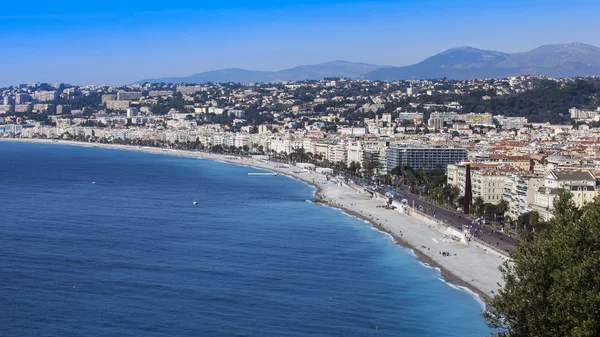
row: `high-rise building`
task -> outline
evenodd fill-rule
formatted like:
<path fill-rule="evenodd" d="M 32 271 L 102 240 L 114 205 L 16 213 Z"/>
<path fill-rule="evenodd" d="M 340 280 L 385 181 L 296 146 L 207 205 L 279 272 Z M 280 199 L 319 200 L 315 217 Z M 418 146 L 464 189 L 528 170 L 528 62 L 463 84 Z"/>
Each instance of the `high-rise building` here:
<path fill-rule="evenodd" d="M 142 92 L 131 92 L 119 91 L 117 94 L 117 100 L 121 101 L 128 100 L 139 100 L 142 96 Z"/>
<path fill-rule="evenodd" d="M 421 146 L 417 145 L 399 144 L 393 144 L 385 150 L 385 159 L 386 163 L 385 167 L 388 172 L 398 166 L 402 166 L 409 167 L 413 169 L 418 169 L 431 170 L 440 168 L 445 170 L 448 164 L 454 164 L 467 159 L 467 149 L 447 146 L 425 145 Z"/>

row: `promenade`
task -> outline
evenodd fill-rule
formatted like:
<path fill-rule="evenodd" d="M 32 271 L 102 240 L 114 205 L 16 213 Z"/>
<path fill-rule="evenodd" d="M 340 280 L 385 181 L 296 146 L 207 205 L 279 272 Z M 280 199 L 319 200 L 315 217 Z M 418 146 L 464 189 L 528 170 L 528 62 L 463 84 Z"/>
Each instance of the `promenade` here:
<path fill-rule="evenodd" d="M 478 232 L 477 239 L 489 246 L 506 254 L 515 248 L 516 240 L 515 238 L 483 224 L 477 223 L 461 212 L 442 207 L 436 204 L 422 198 L 417 195 L 410 193 L 404 188 L 397 188 L 392 190 L 395 194 L 395 201 L 407 200 L 408 206 L 418 208 L 422 205 L 423 210 L 420 212 L 457 229 L 462 230 L 463 226 L 472 226 L 472 233 Z M 354 181 L 363 187 L 370 186 L 365 179 L 354 179 Z M 383 195 L 388 191 L 385 187 L 378 187 L 373 190 Z"/>

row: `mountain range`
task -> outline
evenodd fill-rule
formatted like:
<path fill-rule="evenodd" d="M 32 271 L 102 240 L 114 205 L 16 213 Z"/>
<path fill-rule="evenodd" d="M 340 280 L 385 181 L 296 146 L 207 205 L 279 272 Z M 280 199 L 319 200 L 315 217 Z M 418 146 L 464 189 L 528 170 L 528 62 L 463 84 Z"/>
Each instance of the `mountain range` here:
<path fill-rule="evenodd" d="M 341 61 L 334 61 L 313 65 L 298 66 L 293 68 L 277 71 L 256 71 L 234 68 L 224 69 L 204 72 L 185 77 L 181 77 L 150 79 L 141 80 L 135 83 L 201 83 L 212 82 L 216 83 L 223 82 L 255 83 L 264 82 L 275 82 L 320 79 L 327 77 L 359 78 L 363 75 L 378 69 L 385 68 L 384 66 L 361 63 Z"/>
<path fill-rule="evenodd" d="M 413 65 L 397 67 L 342 61 L 336 61 L 312 65 L 300 66 L 279 71 L 253 71 L 235 68 L 210 71 L 184 77 L 149 79 L 142 80 L 135 83 L 186 83 L 231 82 L 249 83 L 309 80 L 318 80 L 327 77 L 340 77 L 356 79 L 381 80 L 430 79 L 445 77 L 449 79 L 498 78 L 519 75 L 545 75 L 551 77 L 600 76 L 600 48 L 590 45 L 576 42 L 575 43 L 544 45 L 526 52 L 514 53 L 506 53 L 467 47 L 453 48 L 430 57 Z"/>

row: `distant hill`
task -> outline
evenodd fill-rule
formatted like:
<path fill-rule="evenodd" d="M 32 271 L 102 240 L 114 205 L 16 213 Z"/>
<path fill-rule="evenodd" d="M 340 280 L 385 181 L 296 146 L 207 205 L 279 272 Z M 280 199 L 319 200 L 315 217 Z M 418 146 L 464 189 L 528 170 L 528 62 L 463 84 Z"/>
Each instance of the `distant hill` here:
<path fill-rule="evenodd" d="M 568 43 L 564 44 L 545 45 L 526 52 L 512 54 L 469 47 L 454 48 L 432 56 L 416 64 L 408 66 L 396 67 L 341 61 L 336 61 L 313 65 L 305 65 L 279 71 L 253 71 L 236 68 L 209 71 L 185 77 L 146 79 L 135 83 L 186 83 L 231 82 L 249 83 L 309 80 L 318 80 L 327 77 L 341 77 L 354 79 L 381 80 L 425 79 L 443 78 L 454 79 L 487 78 L 498 78 L 525 74 L 532 75 L 544 75 L 552 77 L 564 77 L 600 75 L 600 48 L 582 43 Z"/>
<path fill-rule="evenodd" d="M 566 77 L 596 75 L 600 75 L 600 48 L 582 43 L 569 43 L 567 44 L 545 45 L 527 52 L 510 54 L 468 47 L 454 48 L 428 58 L 421 62 L 410 66 L 381 68 L 363 75 L 363 79 L 376 80 L 426 79 L 433 78 L 466 79 L 473 78 L 495 78 L 526 74 L 531 75 L 544 75 L 552 77 Z"/>
<path fill-rule="evenodd" d="M 148 82 L 153 83 L 195 83 L 218 82 L 231 82 L 248 83 L 271 82 L 310 80 L 317 80 L 329 77 L 359 78 L 364 74 L 386 66 L 373 65 L 362 63 L 339 61 L 333 61 L 325 63 L 313 65 L 305 65 L 279 71 L 272 72 L 266 71 L 253 71 L 236 68 L 226 69 L 204 72 L 185 77 L 162 78 L 141 80 L 135 83 L 144 83 Z"/>

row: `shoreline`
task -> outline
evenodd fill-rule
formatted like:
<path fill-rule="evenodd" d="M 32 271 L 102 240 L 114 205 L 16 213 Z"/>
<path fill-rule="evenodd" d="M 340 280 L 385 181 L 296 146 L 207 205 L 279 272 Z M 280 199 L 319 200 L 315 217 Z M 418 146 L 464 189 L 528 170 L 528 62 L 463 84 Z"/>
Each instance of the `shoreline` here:
<path fill-rule="evenodd" d="M 478 282 L 473 277 L 469 283 L 465 278 L 464 272 L 443 263 L 427 253 L 433 253 L 423 245 L 419 246 L 415 241 L 422 238 L 409 232 L 403 232 L 400 228 L 407 230 L 404 223 L 397 224 L 399 218 L 420 227 L 419 231 L 426 229 L 430 232 L 428 235 L 440 236 L 437 230 L 429 228 L 423 221 L 407 216 L 396 211 L 384 210 L 373 210 L 373 206 L 377 201 L 360 198 L 360 193 L 347 187 L 340 187 L 329 189 L 330 184 L 323 185 L 314 180 L 324 178 L 315 173 L 303 175 L 292 172 L 286 172 L 283 168 L 275 167 L 276 162 L 258 163 L 254 161 L 239 159 L 233 159 L 227 155 L 149 147 L 141 147 L 128 145 L 88 143 L 83 142 L 47 139 L 13 138 L 0 138 L 0 141 L 4 141 L 64 145 L 121 150 L 185 157 L 189 158 L 219 161 L 230 164 L 271 171 L 299 181 L 315 188 L 313 195 L 319 199 L 330 199 L 334 202 L 320 204 L 341 211 L 367 223 L 377 230 L 392 237 L 395 243 L 404 248 L 412 251 L 416 260 L 431 268 L 438 269 L 443 282 L 448 283 L 449 287 L 464 288 L 479 297 L 478 302 L 484 301 L 484 311 L 487 306 L 487 301 L 490 297 L 490 289 L 489 280 Z M 357 207 L 353 202 L 351 207 L 344 204 L 347 199 L 364 202 L 371 201 L 370 207 Z M 457 250 L 465 249 L 478 250 L 478 254 L 490 255 L 490 253 L 477 246 L 463 246 Z M 384 225 L 379 219 L 374 216 L 385 216 L 388 224 Z M 468 269 L 476 268 L 477 265 L 466 265 Z M 373 215 L 375 212 L 385 212 L 380 214 Z M 414 240 L 408 239 L 411 233 Z M 480 274 L 485 275 L 488 271 L 484 271 Z M 396 216 L 391 220 L 389 215 Z M 372 212 L 366 217 L 366 212 Z M 502 280 L 498 279 L 493 285 Z M 449 243 L 454 246 L 458 243 Z M 435 242 L 436 238 L 430 237 Z M 486 283 L 485 288 L 481 283 Z M 491 287 L 497 291 L 497 287 Z M 487 267 L 483 265 L 479 268 Z"/>
<path fill-rule="evenodd" d="M 484 306 L 487 307 L 487 301 L 490 297 L 482 291 L 451 272 L 441 265 L 412 245 L 377 223 L 357 212 L 344 207 L 328 203 L 320 203 L 320 205 L 339 210 L 368 224 L 378 231 L 391 237 L 397 245 L 398 245 L 413 252 L 415 260 L 425 263 L 426 267 L 436 269 L 440 272 L 440 276 L 444 282 L 460 287 L 466 288 L 478 296 L 484 302 Z M 323 199 L 324 195 L 322 188 L 315 183 L 293 177 L 279 171 L 278 173 L 293 179 L 299 180 L 308 185 L 315 187 L 316 191 L 312 194 L 319 199 Z M 259 168 L 254 166 L 248 166 L 257 168 Z M 238 164 L 244 166 L 248 165 Z"/>
<path fill-rule="evenodd" d="M 443 280 L 443 281 L 459 287 L 465 287 L 480 297 L 485 303 L 490 297 L 480 290 L 451 272 L 424 253 L 420 250 L 396 235 L 387 230 L 382 226 L 376 223 L 356 212 L 345 208 L 332 205 L 322 204 L 325 206 L 340 210 L 369 224 L 377 230 L 392 237 L 395 243 L 404 248 L 412 251 L 416 260 L 421 262 L 434 269 L 438 269 Z"/>

